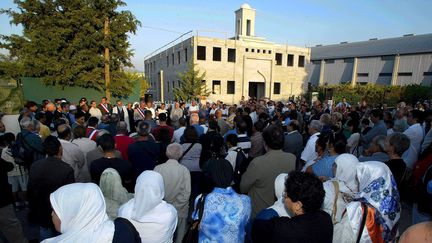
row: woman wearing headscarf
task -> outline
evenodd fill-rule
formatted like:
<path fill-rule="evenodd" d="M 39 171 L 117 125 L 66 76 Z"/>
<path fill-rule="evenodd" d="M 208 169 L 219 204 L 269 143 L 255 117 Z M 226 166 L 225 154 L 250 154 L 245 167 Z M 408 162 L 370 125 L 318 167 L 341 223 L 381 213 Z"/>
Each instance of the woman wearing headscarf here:
<path fill-rule="evenodd" d="M 152 242 L 159 243 L 172 242 L 173 238 L 173 235 L 177 225 L 177 213 L 174 207 L 163 200 L 164 196 L 164 184 L 162 176 L 156 172 L 147 170 L 141 173 L 137 180 L 135 188 L 135 197 L 119 208 L 118 216 L 129 219 L 136 228 L 141 238 L 142 242 Z"/>
<path fill-rule="evenodd" d="M 291 217 L 288 213 L 284 204 L 283 193 L 284 193 L 285 185 L 284 186 L 285 181 L 288 176 L 288 174 L 286 173 L 282 173 L 276 177 L 274 185 L 275 185 L 275 195 L 277 199 L 274 204 L 266 209 L 262 210 L 257 216 L 256 219 L 269 219 L 275 217 Z"/>
<path fill-rule="evenodd" d="M 342 218 L 341 222 L 335 225 L 333 242 L 391 242 L 395 241 L 401 210 L 400 199 L 395 180 L 392 175 L 389 168 L 385 164 L 380 162 L 373 161 L 369 162 L 358 163 L 356 172 L 360 191 L 357 197 L 352 202 L 347 205 L 345 214 Z"/>
<path fill-rule="evenodd" d="M 133 198 L 133 194 L 128 192 L 123 186 L 121 178 L 119 174 L 115 169 L 111 168 L 106 168 L 103 172 L 100 178 L 100 188 L 104 196 L 106 204 L 107 212 L 108 215 L 111 220 L 117 218 L 117 214 L 119 207 L 125 203 L 132 198 Z"/>
<path fill-rule="evenodd" d="M 251 201 L 249 197 L 245 195 L 239 195 L 230 186 L 233 180 L 233 169 L 231 163 L 224 159 L 212 160 L 208 163 L 208 171 L 214 185 L 213 191 L 205 196 L 203 215 L 201 221 L 199 231 L 199 242 L 222 242 L 226 243 L 233 242 L 244 242 L 245 236 L 245 227 L 251 215 Z M 196 208 L 201 194 L 195 201 L 195 211 L 193 215 L 194 219 L 197 219 L 198 215 Z"/>
<path fill-rule="evenodd" d="M 52 216 L 53 223 L 56 229 L 62 235 L 44 240 L 43 243 L 56 242 L 54 243 L 67 242 L 108 243 L 115 242 L 137 242 L 138 234 L 132 224 L 123 218 L 114 222 L 109 219 L 106 213 L 105 202 L 101 191 L 97 185 L 92 183 L 74 183 L 66 185 L 51 193 L 50 198 L 51 205 L 53 209 Z"/>
<path fill-rule="evenodd" d="M 356 180 L 356 168 L 359 161 L 354 155 L 346 153 L 347 154 L 342 154 L 335 159 L 335 164 L 333 165 L 333 169 L 335 176 L 332 180 L 324 182 L 325 197 L 322 209 L 328 213 L 332 218 L 334 224 L 341 221 L 342 215 L 345 210 L 347 204 L 351 202 L 355 197 L 358 192 L 358 186 Z"/>

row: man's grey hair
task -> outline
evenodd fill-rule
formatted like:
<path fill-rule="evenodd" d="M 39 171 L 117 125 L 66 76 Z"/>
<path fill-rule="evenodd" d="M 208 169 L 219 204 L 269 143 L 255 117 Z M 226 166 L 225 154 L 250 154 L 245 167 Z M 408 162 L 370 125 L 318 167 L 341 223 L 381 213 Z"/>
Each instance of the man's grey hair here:
<path fill-rule="evenodd" d="M 327 113 L 325 113 L 321 115 L 320 120 L 323 125 L 331 125 L 331 115 Z"/>
<path fill-rule="evenodd" d="M 166 155 L 168 159 L 170 159 L 179 160 L 183 153 L 183 149 L 181 145 L 178 143 L 173 143 L 169 145 L 168 146 L 166 150 Z"/>
<path fill-rule="evenodd" d="M 312 120 L 309 126 L 315 130 L 319 132 L 320 131 L 322 130 L 322 123 L 318 120 Z"/>
<path fill-rule="evenodd" d="M 21 128 L 22 128 L 26 129 L 33 125 L 32 119 L 28 117 L 23 117 L 20 122 L 20 124 Z"/>
<path fill-rule="evenodd" d="M 148 122 L 144 121 L 140 121 L 138 124 L 137 131 L 138 135 L 141 136 L 148 136 L 150 134 L 151 128 L 150 124 Z"/>
<path fill-rule="evenodd" d="M 119 121 L 117 124 L 116 129 L 118 134 L 126 134 L 128 133 L 127 126 L 126 122 L 122 121 Z"/>
<path fill-rule="evenodd" d="M 383 153 L 385 150 L 385 144 L 386 136 L 382 135 L 378 135 L 380 136 L 376 136 L 373 140 L 373 141 L 379 148 Z"/>

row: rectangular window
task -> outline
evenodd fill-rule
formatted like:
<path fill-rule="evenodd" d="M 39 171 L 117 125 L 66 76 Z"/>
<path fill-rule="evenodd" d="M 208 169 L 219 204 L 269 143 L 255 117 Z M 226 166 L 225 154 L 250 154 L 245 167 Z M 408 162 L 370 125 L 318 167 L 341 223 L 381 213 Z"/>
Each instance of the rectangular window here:
<path fill-rule="evenodd" d="M 227 81 L 227 94 L 234 94 L 235 92 L 235 81 Z"/>
<path fill-rule="evenodd" d="M 251 49 L 251 52 L 255 52 L 255 49 Z"/>
<path fill-rule="evenodd" d="M 325 59 L 325 63 L 333 63 L 336 61 L 333 59 Z"/>
<path fill-rule="evenodd" d="M 213 80 L 212 87 L 212 93 L 215 94 L 221 94 L 221 81 L 219 80 Z"/>
<path fill-rule="evenodd" d="M 172 81 L 172 88 L 174 91 L 175 85 L 175 81 Z"/>
<path fill-rule="evenodd" d="M 260 53 L 260 49 L 257 49 L 257 53 Z"/>
<path fill-rule="evenodd" d="M 181 85 L 181 80 L 176 81 L 178 82 L 178 87 L 182 86 Z"/>
<path fill-rule="evenodd" d="M 197 60 L 206 60 L 206 47 L 204 46 L 197 46 Z"/>
<path fill-rule="evenodd" d="M 273 94 L 280 94 L 281 90 L 280 91 L 281 87 L 281 83 L 276 82 L 274 83 Z"/>
<path fill-rule="evenodd" d="M 166 65 L 168 68 L 169 64 L 169 56 L 166 57 L 166 63 L 167 61 Z"/>
<path fill-rule="evenodd" d="M 402 72 L 398 73 L 398 76 L 412 76 L 412 73 L 410 72 Z"/>
<path fill-rule="evenodd" d="M 344 63 L 353 63 L 354 62 L 354 58 L 345 58 L 344 61 Z"/>
<path fill-rule="evenodd" d="M 179 65 L 181 60 L 180 51 L 177 52 L 178 56 L 177 59 L 178 63 Z"/>
<path fill-rule="evenodd" d="M 304 67 L 305 65 L 305 56 L 301 55 L 299 55 L 298 63 L 298 67 Z"/>
<path fill-rule="evenodd" d="M 213 47 L 213 61 L 221 61 L 221 48 L 217 47 Z"/>
<path fill-rule="evenodd" d="M 270 50 L 269 49 L 268 54 L 271 54 L 273 52 Z"/>
<path fill-rule="evenodd" d="M 263 50 L 264 55 L 266 52 L 266 50 Z"/>
<path fill-rule="evenodd" d="M 280 53 L 276 53 L 275 55 L 276 65 L 282 65 L 282 54 Z"/>
<path fill-rule="evenodd" d="M 382 77 L 389 77 L 390 76 L 391 78 L 392 74 L 393 73 L 379 73 L 379 76 Z"/>
<path fill-rule="evenodd" d="M 246 24 L 246 35 L 249 36 L 251 35 L 251 20 L 247 19 Z"/>
<path fill-rule="evenodd" d="M 292 54 L 288 54 L 287 62 L 287 66 L 293 66 L 294 64 L 294 55 Z"/>
<path fill-rule="evenodd" d="M 357 77 L 368 77 L 368 73 L 357 73 Z"/>
<path fill-rule="evenodd" d="M 187 48 L 184 49 L 185 62 L 189 61 L 188 60 L 187 52 Z"/>
<path fill-rule="evenodd" d="M 170 89 L 170 85 L 169 84 L 171 83 L 167 82 L 167 90 L 169 93 Z"/>
<path fill-rule="evenodd" d="M 394 60 L 394 56 L 381 56 L 381 60 L 384 61 L 389 61 Z"/>
<path fill-rule="evenodd" d="M 236 49 L 228 48 L 228 62 L 235 62 L 236 60 Z"/>
<path fill-rule="evenodd" d="M 250 50 L 247 48 L 245 48 L 245 52 L 248 52 Z"/>
<path fill-rule="evenodd" d="M 320 64 L 322 62 L 319 60 L 313 60 L 312 63 L 315 64 Z"/>
<path fill-rule="evenodd" d="M 171 57 L 172 55 L 172 65 L 176 64 L 175 63 L 174 57 L 174 53 L 172 53 Z"/>
<path fill-rule="evenodd" d="M 432 76 L 432 72 L 424 72 L 423 75 L 426 76 Z"/>

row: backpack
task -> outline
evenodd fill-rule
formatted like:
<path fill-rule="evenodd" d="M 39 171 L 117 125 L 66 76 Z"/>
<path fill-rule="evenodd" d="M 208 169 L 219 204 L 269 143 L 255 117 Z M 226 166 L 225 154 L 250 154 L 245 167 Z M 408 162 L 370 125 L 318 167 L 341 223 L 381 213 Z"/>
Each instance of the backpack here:
<path fill-rule="evenodd" d="M 237 147 L 234 151 L 238 152 L 237 153 L 236 158 L 235 168 L 233 168 L 234 170 L 234 184 L 233 188 L 238 192 L 241 190 L 239 190 L 240 186 L 241 178 L 244 173 L 246 170 L 250 162 L 250 160 L 247 156 L 243 149 L 241 147 Z"/>
<path fill-rule="evenodd" d="M 33 163 L 34 157 L 34 152 L 31 146 L 29 146 L 25 139 L 26 136 L 22 136 L 22 135 L 23 134 L 19 133 L 16 140 L 11 145 L 11 149 L 12 157 L 14 158 L 14 162 L 18 165 L 23 166 L 28 168 Z"/>

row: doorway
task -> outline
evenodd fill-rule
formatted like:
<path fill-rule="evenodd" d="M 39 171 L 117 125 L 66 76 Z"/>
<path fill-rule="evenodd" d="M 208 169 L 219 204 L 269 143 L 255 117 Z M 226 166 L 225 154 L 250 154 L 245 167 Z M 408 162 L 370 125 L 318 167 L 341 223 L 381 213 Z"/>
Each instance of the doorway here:
<path fill-rule="evenodd" d="M 249 82 L 249 91 L 248 93 L 249 97 L 254 97 L 258 99 L 259 99 L 265 96 L 265 83 L 261 82 Z"/>

